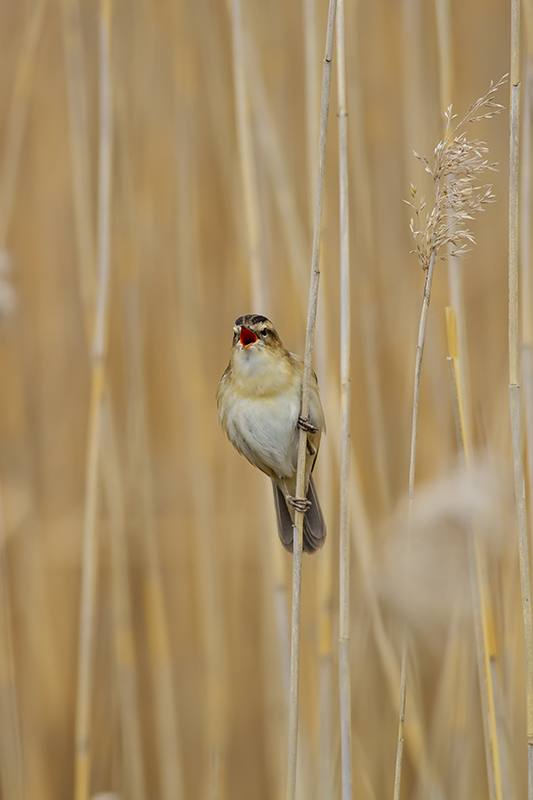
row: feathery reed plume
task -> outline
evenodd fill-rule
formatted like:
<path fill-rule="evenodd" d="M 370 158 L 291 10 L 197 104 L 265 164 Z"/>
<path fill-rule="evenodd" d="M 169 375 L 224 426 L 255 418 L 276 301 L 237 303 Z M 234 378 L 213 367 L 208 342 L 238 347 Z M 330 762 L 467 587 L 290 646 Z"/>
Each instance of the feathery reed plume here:
<path fill-rule="evenodd" d="M 424 271 L 429 271 L 431 258 L 448 245 L 453 245 L 452 255 L 459 256 L 468 251 L 468 244 L 475 244 L 474 236 L 467 228 L 468 221 L 487 204 L 495 201 L 491 185 L 480 185 L 476 183 L 486 170 L 496 170 L 496 165 L 488 162 L 485 157 L 489 151 L 487 145 L 479 139 L 469 140 L 463 128 L 466 124 L 491 118 L 500 112 L 504 106 L 495 102 L 495 94 L 508 77 L 504 76 L 495 84 L 491 83 L 489 91 L 472 105 L 466 115 L 458 122 L 454 124 L 456 117 L 452 112 L 452 106 L 448 107 L 445 113 L 446 124 L 444 136 L 435 149 L 433 167 L 425 157 L 413 152 L 416 158 L 424 164 L 426 172 L 432 177 L 434 184 L 435 203 L 430 212 L 422 219 L 426 204 L 423 198 L 417 206 L 407 201 L 414 210 L 415 218 L 411 220 L 410 228 L 415 240 L 415 252 Z M 417 188 L 411 184 L 411 193 L 414 199 L 417 193 Z M 446 253 L 438 257 L 445 260 Z"/>
<path fill-rule="evenodd" d="M 415 241 L 415 252 L 426 276 L 416 355 L 412 432 L 409 477 L 409 497 L 413 497 L 420 376 L 433 274 L 436 258 L 445 259 L 447 254 L 440 252 L 449 245 L 453 246 L 452 253 L 456 256 L 464 254 L 475 241 L 467 225 L 475 213 L 483 210 L 485 205 L 494 201 L 491 185 L 479 185 L 478 180 L 486 170 L 496 170 L 496 165 L 488 162 L 485 157 L 488 152 L 487 144 L 480 140 L 467 140 L 466 131 L 461 130 L 466 124 L 490 118 L 501 111 L 502 106 L 495 101 L 495 94 L 508 76 L 504 76 L 495 84 L 491 83 L 489 91 L 472 105 L 466 115 L 452 128 L 455 117 L 450 106 L 446 111 L 446 133 L 435 149 L 433 167 L 424 156 L 413 153 L 425 166 L 425 170 L 433 179 L 435 200 L 431 211 L 422 216 L 427 204 L 423 197 L 417 205 L 406 200 L 416 213 L 409 225 Z M 411 184 L 412 199 L 416 198 L 417 188 Z"/>
<path fill-rule="evenodd" d="M 310 390 L 310 378 L 316 320 L 320 271 L 320 251 L 327 129 L 331 78 L 331 64 L 333 45 L 336 4 L 336 0 L 330 0 L 328 14 L 325 54 L 323 65 L 320 119 L 319 148 L 316 201 L 314 224 L 311 281 L 308 310 L 303 378 L 302 387 L 301 416 L 306 420 L 309 414 Z M 299 656 L 301 589 L 301 566 L 304 514 L 296 510 L 293 531 L 293 583 L 291 637 L 291 687 L 289 717 L 289 754 L 287 778 L 287 800 L 294 800 L 296 785 L 298 722 Z M 296 485 L 296 497 L 304 497 L 307 433 L 301 428 L 299 432 L 299 440 Z"/>
<path fill-rule="evenodd" d="M 469 140 L 463 128 L 469 123 L 491 118 L 502 110 L 502 106 L 495 101 L 496 93 L 506 79 L 505 75 L 495 84 L 491 82 L 488 92 L 471 105 L 465 116 L 457 124 L 450 105 L 445 112 L 446 128 L 444 137 L 435 148 L 433 167 L 425 157 L 414 152 L 415 157 L 423 163 L 434 184 L 434 204 L 431 211 L 424 213 L 427 204 L 423 198 L 416 204 L 407 201 L 416 215 L 411 219 L 410 228 L 415 240 L 415 252 L 422 267 L 426 273 L 416 352 L 412 425 L 409 473 L 409 501 L 413 500 L 421 370 L 433 276 L 436 260 L 447 258 L 441 251 L 449 246 L 455 257 L 464 254 L 475 241 L 467 226 L 473 215 L 495 200 L 491 186 L 479 184 L 479 180 L 484 171 L 496 169 L 495 165 L 488 162 L 485 157 L 488 152 L 487 145 L 479 139 Z M 398 739 L 394 791 L 394 800 L 399 800 L 403 754 L 403 726 L 405 715 L 407 675 L 407 649 L 405 635 L 402 650 L 402 666 Z M 414 202 L 417 194 L 417 188 L 411 184 L 411 194 Z"/>
<path fill-rule="evenodd" d="M 509 385 L 510 413 L 518 536 L 520 577 L 523 619 L 526 672 L 526 693 L 528 760 L 528 800 L 533 800 L 533 623 L 531 605 L 531 584 L 525 491 L 520 398 L 519 335 L 518 238 L 519 156 L 520 62 L 520 4 L 518 0 L 513 0 L 511 7 L 510 131 L 509 160 L 509 280 L 508 299 L 509 303 L 508 324 L 509 348 Z"/>

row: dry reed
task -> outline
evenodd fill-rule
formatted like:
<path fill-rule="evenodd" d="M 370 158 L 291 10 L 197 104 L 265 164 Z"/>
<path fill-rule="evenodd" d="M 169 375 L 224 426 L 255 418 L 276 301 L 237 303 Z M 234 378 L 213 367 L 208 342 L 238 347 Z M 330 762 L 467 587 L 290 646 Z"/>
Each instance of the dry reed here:
<path fill-rule="evenodd" d="M 511 58 L 510 81 L 511 90 L 510 109 L 509 197 L 509 391 L 516 507 L 518 531 L 520 573 L 526 665 L 527 740 L 528 746 L 528 799 L 533 799 L 533 619 L 531 607 L 531 586 L 522 442 L 520 397 L 519 338 L 519 323 L 518 308 L 519 298 L 518 275 L 518 246 L 519 142 L 520 76 L 520 4 L 513 0 L 511 11 Z"/>
<path fill-rule="evenodd" d="M 417 270 L 410 263 L 401 199 L 405 194 L 405 149 L 425 152 L 442 136 L 440 112 L 450 104 L 464 109 L 492 74 L 507 71 L 502 36 L 510 21 L 502 4 L 491 4 L 482 26 L 475 3 L 346 3 L 346 78 L 350 198 L 352 327 L 348 342 L 341 339 L 339 262 L 337 137 L 328 137 L 315 360 L 328 426 L 315 472 L 330 534 L 317 560 L 303 558 L 297 798 L 342 797 L 341 718 L 337 641 L 340 632 L 338 540 L 340 483 L 340 349 L 349 343 L 351 355 L 349 478 L 352 795 L 364 800 L 387 796 L 393 786 L 403 610 L 409 627 L 409 672 L 402 795 L 477 800 L 489 796 L 478 673 L 468 563 L 468 530 L 480 541 L 482 591 L 492 601 L 482 679 L 491 682 L 504 798 L 526 796 L 523 641 L 513 507 L 506 494 L 512 466 L 506 395 L 506 289 L 507 213 L 500 201 L 473 223 L 478 245 L 445 273 L 435 265 L 431 305 L 455 307 L 459 339 L 450 393 L 443 313 L 429 313 L 419 409 L 414 522 L 416 549 L 409 599 L 400 592 L 403 560 L 390 513 L 404 493 L 411 399 Z M 250 308 L 249 242 L 236 111 L 231 14 L 223 3 L 147 2 L 113 8 L 114 189 L 111 200 L 112 291 L 109 297 L 109 329 L 99 465 L 98 562 L 90 720 L 90 797 L 208 797 L 269 800 L 286 792 L 289 558 L 279 546 L 261 476 L 239 461 L 218 430 L 213 395 L 227 358 L 232 321 Z M 1 286 L 12 312 L 0 318 L 0 475 L 4 528 L 2 607 L 10 622 L 12 694 L 18 719 L 1 714 L 0 737 L 24 753 L 18 762 L 3 748 L 1 777 L 4 793 L 17 770 L 31 800 L 61 800 L 73 797 L 77 641 L 95 289 L 99 116 L 98 15 L 89 0 L 19 3 L 4 1 L 0 109 Z M 291 349 L 301 354 L 309 275 L 311 186 L 315 190 L 320 58 L 312 60 L 328 14 L 325 0 L 292 4 L 242 5 L 242 68 L 260 262 L 261 303 Z M 524 394 L 528 394 L 528 114 L 525 94 L 521 162 L 521 324 Z M 480 131 L 500 165 L 506 161 L 508 133 L 503 116 Z M 480 449 L 498 463 L 498 480 L 478 496 L 475 486 Z M 473 465 L 452 483 L 444 476 L 458 458 L 456 428 L 463 433 Z M 493 176 L 498 197 L 503 196 L 507 173 L 504 168 Z M 467 361 L 461 349 L 461 305 L 468 334 Z"/>
<path fill-rule="evenodd" d="M 343 0 L 338 1 L 336 23 L 338 103 L 340 203 L 341 310 L 340 331 L 341 340 L 340 357 L 341 391 L 340 511 L 339 666 L 342 772 L 342 799 L 348 800 L 352 799 L 351 710 L 350 628 L 350 532 L 349 528 L 350 400 L 350 265 L 347 116 L 345 48 L 345 17 Z"/>
<path fill-rule="evenodd" d="M 98 548 L 97 533 L 98 525 L 99 471 L 105 386 L 105 370 L 108 324 L 110 269 L 110 234 L 112 138 L 112 109 L 110 47 L 112 5 L 110 0 L 101 0 L 100 11 L 100 148 L 99 158 L 97 280 L 92 347 L 92 371 L 91 400 L 88 433 L 87 464 L 80 609 L 78 690 L 76 712 L 75 800 L 87 800 L 90 793 L 91 767 L 91 704 L 94 674 L 94 648 L 97 580 L 98 576 Z"/>
<path fill-rule="evenodd" d="M 422 221 L 422 216 L 426 206 L 425 199 L 421 199 L 418 205 L 410 204 L 415 213 L 410 225 L 415 242 L 415 251 L 420 265 L 426 273 L 416 352 L 409 474 L 409 514 L 411 515 L 414 492 L 421 372 L 434 272 L 437 258 L 445 258 L 439 252 L 452 244 L 454 257 L 463 255 L 475 239 L 466 226 L 473 216 L 494 200 L 491 186 L 476 184 L 485 170 L 496 168 L 485 159 L 488 149 L 481 140 L 468 141 L 462 128 L 469 123 L 491 118 L 503 108 L 495 102 L 495 94 L 506 78 L 502 78 L 497 84 L 492 83 L 488 92 L 474 103 L 464 117 L 453 124 L 452 106 L 446 109 L 446 127 L 444 136 L 435 149 L 432 167 L 426 158 L 414 153 L 433 180 L 434 204 Z M 394 799 L 398 800 L 400 793 L 403 751 L 407 680 L 407 662 L 408 656 L 407 639 L 404 633 L 402 649 L 402 663 L 398 738 L 394 790 Z M 412 199 L 416 199 L 417 189 L 411 184 Z"/>

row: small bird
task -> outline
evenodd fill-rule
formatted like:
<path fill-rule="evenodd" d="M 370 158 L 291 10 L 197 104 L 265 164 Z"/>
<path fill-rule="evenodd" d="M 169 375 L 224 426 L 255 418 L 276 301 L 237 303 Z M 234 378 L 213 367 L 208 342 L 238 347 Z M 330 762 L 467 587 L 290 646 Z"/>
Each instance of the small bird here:
<path fill-rule="evenodd" d="M 309 420 L 300 416 L 302 382 L 304 363 L 300 357 L 286 350 L 270 320 L 261 315 L 246 315 L 236 319 L 229 365 L 221 378 L 216 397 L 220 424 L 233 446 L 253 464 L 272 479 L 279 534 L 282 543 L 289 552 L 293 547 L 293 525 L 295 509 L 305 512 L 303 530 L 303 551 L 311 553 L 320 548 L 325 541 L 326 527 L 311 474 L 318 452 L 321 435 L 325 428 L 324 415 L 320 400 L 316 375 L 312 372 L 310 378 L 310 399 Z M 305 498 L 295 498 L 298 453 L 299 427 L 308 433 L 305 473 Z"/>

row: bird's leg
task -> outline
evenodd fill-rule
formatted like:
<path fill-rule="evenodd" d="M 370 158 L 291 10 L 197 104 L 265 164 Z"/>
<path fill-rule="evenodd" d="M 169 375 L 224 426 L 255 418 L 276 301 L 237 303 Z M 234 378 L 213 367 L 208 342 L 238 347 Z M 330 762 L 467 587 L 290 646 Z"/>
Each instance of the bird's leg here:
<path fill-rule="evenodd" d="M 316 434 L 318 432 L 318 428 L 311 424 L 309 420 L 305 418 L 300 415 L 298 418 L 297 424 L 300 428 L 308 433 L 312 434 Z"/>

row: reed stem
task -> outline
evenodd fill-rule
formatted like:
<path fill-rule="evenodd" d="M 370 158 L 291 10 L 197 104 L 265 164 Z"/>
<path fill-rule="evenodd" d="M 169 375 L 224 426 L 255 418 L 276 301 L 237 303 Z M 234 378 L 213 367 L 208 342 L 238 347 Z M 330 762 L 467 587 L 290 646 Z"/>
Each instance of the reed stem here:
<path fill-rule="evenodd" d="M 519 331 L 518 240 L 519 147 L 520 75 L 520 0 L 512 0 L 511 33 L 511 60 L 510 81 L 511 87 L 510 114 L 509 199 L 509 390 L 516 509 L 518 528 L 518 541 L 526 667 L 526 694 L 528 761 L 528 800 L 533 800 L 533 623 L 531 605 L 531 587 L 522 442 L 519 373 Z"/>
<path fill-rule="evenodd" d="M 349 518 L 350 412 L 350 262 L 347 121 L 344 0 L 338 0 L 336 20 L 337 48 L 339 156 L 340 206 L 340 265 L 341 343 L 340 362 L 341 384 L 341 434 L 340 457 L 340 578 L 339 611 L 339 662 L 342 780 L 342 800 L 352 800 L 351 713 L 350 632 L 350 541 Z"/>
<path fill-rule="evenodd" d="M 76 711 L 75 748 L 75 800 L 88 800 L 90 789 L 91 752 L 90 723 L 93 671 L 98 560 L 97 526 L 99 491 L 99 467 L 102 433 L 102 415 L 104 402 L 110 272 L 110 231 L 112 156 L 111 36 L 111 0 L 101 0 L 99 25 L 100 47 L 100 135 L 98 211 L 98 258 L 95 321 L 92 348 L 92 365 L 90 415 L 89 419 L 85 506 L 82 557 L 82 574 L 79 639 L 79 664 Z"/>
<path fill-rule="evenodd" d="M 309 387 L 316 320 L 320 271 L 320 252 L 327 130 L 331 77 L 331 66 L 336 6 L 336 0 L 330 0 L 328 14 L 325 55 L 323 65 L 320 118 L 319 150 L 316 200 L 313 241 L 311 282 L 307 321 L 305 354 L 302 387 L 301 416 L 306 419 L 309 413 Z M 301 557 L 303 534 L 303 512 L 296 511 L 293 532 L 293 582 L 292 605 L 291 654 L 291 684 L 289 714 L 289 747 L 286 800 L 294 800 L 296 787 L 298 724 L 301 584 Z M 299 439 L 296 496 L 302 498 L 305 494 L 305 471 L 307 436 L 304 430 L 300 428 Z"/>

